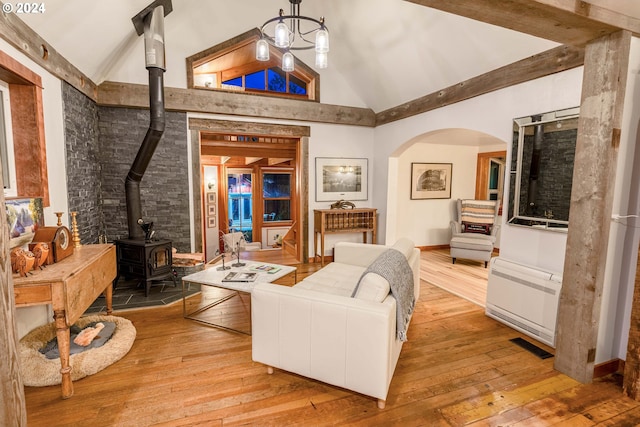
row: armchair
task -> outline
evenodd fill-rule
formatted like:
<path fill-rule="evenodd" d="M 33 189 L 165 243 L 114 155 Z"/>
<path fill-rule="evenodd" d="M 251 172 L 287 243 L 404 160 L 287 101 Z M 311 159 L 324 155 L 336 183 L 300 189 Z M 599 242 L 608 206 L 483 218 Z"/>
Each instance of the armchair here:
<path fill-rule="evenodd" d="M 497 222 L 498 208 L 501 201 L 487 200 L 458 199 L 456 203 L 456 219 L 450 222 L 452 237 L 450 243 L 450 254 L 455 265 L 456 258 L 460 258 L 484 261 L 486 268 L 491 257 L 500 225 Z"/>

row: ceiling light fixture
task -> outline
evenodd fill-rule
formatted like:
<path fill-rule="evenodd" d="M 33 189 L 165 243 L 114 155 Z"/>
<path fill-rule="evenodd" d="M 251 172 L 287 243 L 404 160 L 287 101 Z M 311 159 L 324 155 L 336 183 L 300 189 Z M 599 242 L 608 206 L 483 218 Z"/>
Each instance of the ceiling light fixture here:
<path fill-rule="evenodd" d="M 284 50 L 282 61 L 282 71 L 290 72 L 294 70 L 294 60 L 291 50 L 302 50 L 315 49 L 316 55 L 315 64 L 317 68 L 327 68 L 327 54 L 329 50 L 329 34 L 324 22 L 324 16 L 320 20 L 300 15 L 300 4 L 303 0 L 290 0 L 290 15 L 285 15 L 281 8 L 278 16 L 268 20 L 263 24 L 260 30 L 262 35 L 256 46 L 256 59 L 260 61 L 269 61 L 269 44 Z M 269 35 L 268 30 L 272 30 L 273 35 Z"/>

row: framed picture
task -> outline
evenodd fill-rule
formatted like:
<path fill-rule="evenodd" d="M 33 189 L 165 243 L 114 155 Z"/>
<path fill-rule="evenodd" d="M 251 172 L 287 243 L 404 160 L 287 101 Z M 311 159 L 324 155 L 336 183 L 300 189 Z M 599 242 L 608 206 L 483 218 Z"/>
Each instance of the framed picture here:
<path fill-rule="evenodd" d="M 215 216 L 216 214 L 216 205 L 214 204 L 208 206 L 208 216 Z"/>
<path fill-rule="evenodd" d="M 451 199 L 452 163 L 411 163 L 411 190 L 410 197 L 413 200 L 428 199 Z"/>
<path fill-rule="evenodd" d="M 208 217 L 208 223 L 207 221 L 208 228 L 215 228 L 216 226 L 216 217 L 214 216 L 210 217 Z"/>
<path fill-rule="evenodd" d="M 40 227 L 44 226 L 43 205 L 41 198 L 27 198 L 23 199 L 6 199 L 5 205 L 10 238 L 8 247 L 12 248 L 28 244 L 33 238 L 36 230 Z"/>
<path fill-rule="evenodd" d="M 207 195 L 207 203 L 210 204 L 216 204 L 216 192 L 208 192 Z"/>
<path fill-rule="evenodd" d="M 316 157 L 316 201 L 335 201 L 343 199 L 348 201 L 361 200 L 368 200 L 368 159 L 364 158 L 332 158 Z"/>

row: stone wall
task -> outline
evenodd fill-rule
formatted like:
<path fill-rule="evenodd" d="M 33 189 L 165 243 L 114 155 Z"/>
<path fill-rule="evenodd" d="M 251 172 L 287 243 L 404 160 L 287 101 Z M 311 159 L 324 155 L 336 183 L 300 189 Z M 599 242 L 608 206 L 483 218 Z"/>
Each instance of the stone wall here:
<path fill-rule="evenodd" d="M 169 239 L 180 252 L 190 252 L 190 236 L 189 195 L 187 145 L 188 141 L 186 113 L 167 112 L 165 132 L 158 145 L 142 179 L 140 186 L 143 219 L 154 223 L 157 238 Z M 125 180 L 149 126 L 149 111 L 140 109 L 105 107 L 99 107 L 98 115 L 101 165 L 102 163 L 102 196 L 105 232 L 109 241 L 128 237 L 128 231 L 126 215 Z"/>
<path fill-rule="evenodd" d="M 68 202 L 69 212 L 78 211 L 77 218 L 78 229 L 82 245 L 98 243 L 99 234 L 103 232 L 103 224 L 101 204 L 101 167 L 98 134 L 98 108 L 94 102 L 79 91 L 63 81 L 62 91 L 65 137 Z M 71 221 L 69 216 L 69 226 Z"/>
<path fill-rule="evenodd" d="M 536 210 L 527 212 L 528 187 L 529 175 L 534 142 L 532 136 L 525 136 L 523 155 L 521 179 L 520 208 L 522 214 L 538 217 L 545 217 L 545 211 L 552 215 L 552 219 L 568 221 L 571 193 L 577 129 L 570 129 L 551 132 L 545 131 L 543 146 L 540 155 L 540 164 L 536 200 Z M 516 166 L 512 166 L 514 171 Z"/>

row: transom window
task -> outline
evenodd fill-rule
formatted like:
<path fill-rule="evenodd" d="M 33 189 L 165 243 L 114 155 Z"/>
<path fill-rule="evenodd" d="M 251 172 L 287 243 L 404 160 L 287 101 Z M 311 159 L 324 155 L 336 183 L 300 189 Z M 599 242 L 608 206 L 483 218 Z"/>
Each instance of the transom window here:
<path fill-rule="evenodd" d="M 319 74 L 312 69 L 296 59 L 295 72 L 285 72 L 280 67 L 282 52 L 275 48 L 270 46 L 270 60 L 266 62 L 255 60 L 255 48 L 256 42 L 260 36 L 259 30 L 255 29 L 244 34 L 187 58 L 188 84 L 189 88 L 213 90 L 238 91 L 299 99 L 306 99 L 319 101 Z"/>

